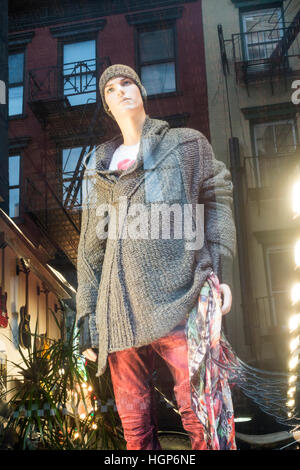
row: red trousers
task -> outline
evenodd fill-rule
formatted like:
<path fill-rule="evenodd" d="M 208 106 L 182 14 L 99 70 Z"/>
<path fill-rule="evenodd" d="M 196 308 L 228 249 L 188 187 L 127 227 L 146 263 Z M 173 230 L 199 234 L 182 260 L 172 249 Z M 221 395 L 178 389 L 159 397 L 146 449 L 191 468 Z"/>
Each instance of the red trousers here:
<path fill-rule="evenodd" d="M 122 423 L 128 450 L 157 450 L 161 449 L 156 433 L 157 429 L 157 422 L 154 410 L 154 393 L 152 385 L 152 375 L 154 368 L 154 351 L 159 354 L 169 367 L 174 380 L 174 391 L 183 426 L 191 438 L 192 450 L 203 450 L 207 448 L 203 435 L 203 427 L 191 408 L 191 397 L 188 368 L 188 351 L 186 338 L 183 325 L 182 329 L 175 329 L 168 335 L 140 348 L 132 348 L 108 354 L 108 358 L 117 409 Z"/>

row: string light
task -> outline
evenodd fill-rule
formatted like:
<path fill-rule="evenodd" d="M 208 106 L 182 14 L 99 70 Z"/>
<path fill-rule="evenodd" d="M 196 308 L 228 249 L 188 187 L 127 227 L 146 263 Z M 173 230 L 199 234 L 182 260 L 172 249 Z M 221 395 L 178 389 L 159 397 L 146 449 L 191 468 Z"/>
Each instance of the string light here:
<path fill-rule="evenodd" d="M 288 380 L 289 384 L 290 384 L 294 383 L 297 379 L 297 376 L 295 375 L 293 375 L 289 377 L 289 382 Z"/>
<path fill-rule="evenodd" d="M 92 429 L 97 429 L 97 424 L 95 423 L 92 424 Z"/>
<path fill-rule="evenodd" d="M 296 314 L 291 317 L 289 323 L 289 329 L 291 333 L 297 329 L 300 325 L 300 314 Z"/>
<path fill-rule="evenodd" d="M 295 351 L 298 348 L 300 340 L 299 342 L 299 336 L 296 336 L 298 337 L 292 339 L 290 342 L 290 351 L 291 353 Z"/>
<path fill-rule="evenodd" d="M 300 181 L 297 182 L 293 184 L 293 195 L 292 197 L 293 199 L 292 203 L 293 207 L 294 217 L 296 217 L 300 215 Z"/>
<path fill-rule="evenodd" d="M 300 338 L 299 334 L 290 340 L 289 348 L 292 356 L 289 361 L 289 371 L 294 370 L 298 366 L 299 360 L 299 350 Z M 293 205 L 294 219 L 300 215 L 300 180 L 294 183 L 293 190 L 293 196 L 292 205 Z M 287 396 L 291 399 L 287 403 L 288 408 L 294 407 L 295 403 L 295 399 L 293 398 L 296 392 L 296 386 L 294 385 L 298 377 L 294 374 L 295 375 L 290 376 L 288 381 L 290 387 L 287 392 Z M 300 283 L 297 283 L 292 286 L 291 293 L 291 302 L 293 306 L 300 301 Z M 289 327 L 290 333 L 294 333 L 299 328 L 300 324 L 300 315 L 296 314 L 291 317 L 289 323 Z M 298 240 L 294 248 L 294 257 L 296 269 L 300 266 L 300 240 Z M 290 419 L 292 415 L 290 411 L 287 415 Z"/>
<path fill-rule="evenodd" d="M 288 394 L 290 397 L 293 396 L 296 390 L 296 389 L 295 385 L 294 387 L 292 387 L 288 390 Z"/>
<path fill-rule="evenodd" d="M 295 405 L 295 401 L 296 400 L 293 399 L 289 400 L 286 404 L 289 408 L 291 408 Z"/>
<path fill-rule="evenodd" d="M 292 304 L 296 304 L 300 299 L 300 283 L 296 283 L 292 288 L 291 293 L 291 298 Z"/>
<path fill-rule="evenodd" d="M 84 420 L 86 418 L 86 414 L 85 413 L 81 413 L 83 414 L 80 414 L 80 419 Z"/>
<path fill-rule="evenodd" d="M 299 360 L 298 354 L 297 356 L 292 357 L 289 362 L 289 370 L 291 370 L 295 369 L 298 364 Z"/>

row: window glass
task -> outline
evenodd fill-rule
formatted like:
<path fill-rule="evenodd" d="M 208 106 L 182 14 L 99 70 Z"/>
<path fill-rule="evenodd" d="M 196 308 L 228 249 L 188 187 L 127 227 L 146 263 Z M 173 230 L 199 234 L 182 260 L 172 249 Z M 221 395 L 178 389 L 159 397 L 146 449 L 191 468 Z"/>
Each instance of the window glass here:
<path fill-rule="evenodd" d="M 290 293 L 292 285 L 295 281 L 294 274 L 294 256 L 292 247 L 271 247 L 267 249 L 267 256 L 268 278 L 271 296 L 271 304 L 273 311 L 273 315 L 275 320 L 275 324 L 288 326 L 288 312 L 290 311 L 291 305 Z"/>
<path fill-rule="evenodd" d="M 266 30 L 272 30 L 277 27 L 281 27 L 281 13 L 282 13 L 280 8 L 275 8 L 271 9 L 265 9 L 248 12 L 243 13 L 244 23 L 244 32 L 254 32 Z"/>
<path fill-rule="evenodd" d="M 141 80 L 146 89 L 148 95 L 167 93 L 176 91 L 175 60 L 174 27 L 170 27 L 168 28 L 160 28 L 148 31 L 139 30 L 139 64 Z"/>
<path fill-rule="evenodd" d="M 96 78 L 96 44 L 95 40 L 91 40 L 67 44 L 65 44 L 63 48 L 63 60 L 64 64 L 63 68 L 64 78 L 64 95 L 68 97 L 69 101 L 72 106 L 96 101 L 96 91 L 97 87 Z"/>
<path fill-rule="evenodd" d="M 95 40 L 89 40 L 91 41 L 86 41 L 67 44 L 64 45 L 64 64 L 66 68 L 69 67 L 65 64 L 72 63 L 76 63 L 81 61 L 86 62 L 94 60 L 96 56 L 96 49 Z"/>
<path fill-rule="evenodd" d="M 254 132 L 256 155 L 265 156 L 271 156 L 275 154 L 284 154 L 294 152 L 296 148 L 296 139 L 295 126 L 293 121 L 280 121 L 268 123 L 258 124 L 254 126 Z"/>
<path fill-rule="evenodd" d="M 9 156 L 8 163 L 9 190 L 9 217 L 19 217 L 20 195 L 20 155 L 12 155 L 14 156 Z"/>
<path fill-rule="evenodd" d="M 8 110 L 9 116 L 17 115 L 22 114 L 23 110 L 23 86 L 19 86 L 17 87 L 9 88 L 9 93 L 8 91 L 9 99 L 9 103 Z"/>
<path fill-rule="evenodd" d="M 275 49 L 279 40 L 283 34 L 282 26 L 283 28 L 282 13 L 281 8 L 274 8 L 270 9 L 264 9 L 242 13 L 242 20 L 244 36 L 244 40 L 246 59 L 248 60 L 263 59 L 269 58 L 272 53 Z"/>
<path fill-rule="evenodd" d="M 20 194 L 20 192 L 19 188 L 9 189 L 9 216 L 12 217 L 18 217 L 19 215 Z"/>
<path fill-rule="evenodd" d="M 169 59 L 174 57 L 174 52 L 173 31 L 170 29 L 166 29 L 164 30 L 158 30 L 140 33 L 140 58 L 143 62 L 156 60 Z"/>
<path fill-rule="evenodd" d="M 173 92 L 176 91 L 175 72 L 175 63 L 167 63 L 165 64 L 158 64 L 147 66 L 142 67 L 141 72 L 141 78 L 142 82 L 146 89 L 149 95 L 154 94 Z"/>
<path fill-rule="evenodd" d="M 24 76 L 24 52 L 20 53 L 14 54 L 9 54 L 8 61 L 9 87 L 8 94 L 9 101 L 8 106 L 8 115 L 10 116 L 19 115 L 23 113 L 23 92 L 24 88 L 23 84 Z"/>
<path fill-rule="evenodd" d="M 13 54 L 9 55 L 8 62 L 9 68 L 9 83 L 11 84 L 23 82 L 24 60 L 24 53 L 19 53 L 17 54 Z"/>
<path fill-rule="evenodd" d="M 62 172 L 63 194 L 63 203 L 69 203 L 72 199 L 75 206 L 80 206 L 82 199 L 80 175 L 82 169 L 88 155 L 88 147 L 86 150 L 79 168 L 80 168 L 77 178 L 75 182 L 73 181 L 74 175 L 75 170 L 82 151 L 82 147 L 76 147 L 70 148 L 63 149 L 62 154 Z M 71 184 L 72 186 L 71 192 L 69 194 L 70 186 Z M 79 189 L 77 193 L 77 191 L 79 184 Z"/>
<path fill-rule="evenodd" d="M 20 156 L 10 156 L 9 159 L 9 186 L 18 186 L 20 183 Z"/>

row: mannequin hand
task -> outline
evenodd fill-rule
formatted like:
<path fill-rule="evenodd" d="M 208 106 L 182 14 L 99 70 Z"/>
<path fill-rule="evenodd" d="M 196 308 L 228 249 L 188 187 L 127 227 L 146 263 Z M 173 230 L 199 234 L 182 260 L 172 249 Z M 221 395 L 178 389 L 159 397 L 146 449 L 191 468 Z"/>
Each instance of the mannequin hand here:
<path fill-rule="evenodd" d="M 82 355 L 83 354 L 86 358 L 86 359 L 90 360 L 94 362 L 96 362 L 97 356 L 95 352 L 90 348 L 83 351 Z"/>
<path fill-rule="evenodd" d="M 223 296 L 223 301 L 221 309 L 222 315 L 224 315 L 228 313 L 231 309 L 232 303 L 232 296 L 230 287 L 226 284 L 220 284 L 220 289 L 221 293 Z"/>

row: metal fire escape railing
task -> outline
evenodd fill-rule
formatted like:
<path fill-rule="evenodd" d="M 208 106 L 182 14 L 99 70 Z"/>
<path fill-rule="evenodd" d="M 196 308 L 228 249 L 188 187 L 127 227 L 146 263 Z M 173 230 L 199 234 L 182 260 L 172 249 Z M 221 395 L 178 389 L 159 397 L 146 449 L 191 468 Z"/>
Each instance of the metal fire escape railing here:
<path fill-rule="evenodd" d="M 291 146 L 290 151 L 283 154 L 252 156 L 244 157 L 244 173 L 246 181 L 246 186 L 248 190 L 257 190 L 267 188 L 274 192 L 274 196 L 279 193 L 282 188 L 284 191 L 284 186 L 289 184 L 289 181 L 294 174 L 296 166 L 299 161 L 299 152 L 295 150 L 295 146 Z"/>
<path fill-rule="evenodd" d="M 293 43 L 296 39 L 300 31 L 300 9 L 295 17 L 289 26 L 289 27 L 285 28 L 284 34 L 282 36 L 276 47 L 272 53 L 270 58 L 273 60 L 276 59 L 280 60 L 283 57 L 287 55 L 290 48 Z M 299 46 L 298 48 L 298 58 L 299 56 Z M 298 40 L 298 47 L 299 45 L 299 38 Z"/>
<path fill-rule="evenodd" d="M 101 70 L 110 64 L 110 60 L 107 56 L 100 60 L 92 59 L 62 64 L 64 66 L 53 66 L 31 69 L 28 73 L 28 102 L 47 100 L 54 100 L 63 99 L 81 94 L 89 94 L 97 92 L 97 77 L 101 75 Z"/>
<path fill-rule="evenodd" d="M 36 173 L 26 179 L 24 199 L 26 210 L 31 213 L 36 222 L 45 234 L 48 234 L 56 246 L 64 251 L 73 263 L 76 257 L 76 241 L 79 237 L 80 229 L 81 185 L 87 154 L 92 151 L 95 139 L 93 135 L 95 131 L 95 126 L 98 120 L 101 104 L 100 100 L 89 99 L 88 94 L 97 92 L 97 76 L 101 74 L 104 67 L 110 65 L 110 61 L 107 57 L 100 61 L 88 61 L 66 64 L 62 67 L 55 66 L 33 69 L 28 72 L 28 102 L 39 107 L 33 109 L 45 114 L 45 122 L 49 128 L 54 124 L 49 115 L 53 111 L 56 128 L 58 122 L 64 127 L 64 109 L 69 109 L 68 119 L 72 119 L 73 109 L 77 117 L 72 134 L 82 133 L 82 129 L 77 129 L 82 117 L 85 119 L 86 135 L 74 172 L 64 172 L 60 169 L 54 168 L 45 151 L 44 156 L 46 170 L 41 174 Z M 71 106 L 68 97 L 75 97 L 79 95 L 85 95 L 86 101 L 81 107 Z M 96 102 L 96 107 L 92 109 L 92 118 L 89 110 L 87 114 L 88 106 L 92 101 Z M 60 232 L 68 239 L 62 248 L 61 243 L 62 238 Z M 56 106 L 58 101 L 64 101 L 64 107 Z M 50 102 L 52 108 L 47 108 Z"/>
<path fill-rule="evenodd" d="M 270 83 L 273 91 L 273 77 L 281 75 L 286 79 L 287 75 L 293 72 L 290 62 L 299 58 L 300 50 L 300 11 L 298 13 L 289 27 L 281 28 L 277 27 L 272 29 L 234 34 L 232 36 L 233 59 L 236 75 L 236 79 L 237 83 L 244 82 L 247 86 L 249 81 L 254 81 L 264 76 L 270 79 Z"/>

